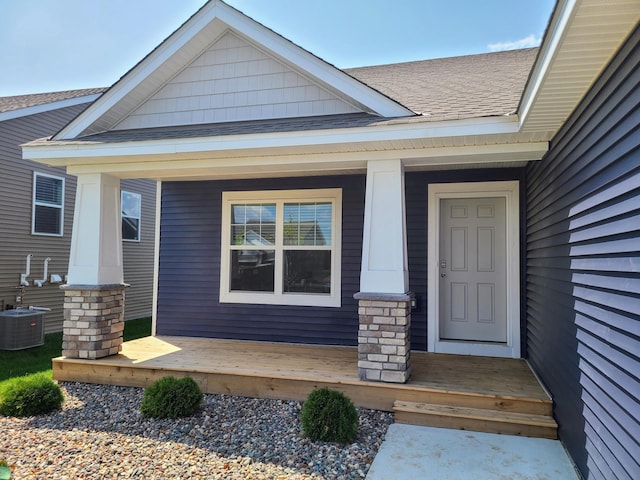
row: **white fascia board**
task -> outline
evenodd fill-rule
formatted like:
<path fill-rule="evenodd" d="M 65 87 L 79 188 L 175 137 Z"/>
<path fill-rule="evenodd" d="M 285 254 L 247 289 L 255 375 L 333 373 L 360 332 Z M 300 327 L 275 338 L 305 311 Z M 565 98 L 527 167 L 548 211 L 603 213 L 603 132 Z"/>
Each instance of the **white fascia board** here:
<path fill-rule="evenodd" d="M 0 122 L 4 121 L 28 116 L 68 107 L 93 102 L 102 94 L 97 94 L 85 95 L 67 99 L 55 101 L 39 105 L 17 109 L 0 113 Z"/>
<path fill-rule="evenodd" d="M 550 23 L 546 34 L 544 43 L 539 53 L 531 75 L 522 97 L 518 113 L 521 129 L 527 119 L 528 115 L 532 108 L 543 85 L 557 52 L 558 47 L 561 43 L 566 33 L 567 26 L 574 15 L 576 11 L 576 0 L 559 0 L 554 17 Z"/>
<path fill-rule="evenodd" d="M 212 175 L 236 175 L 248 173 L 261 175 L 268 172 L 283 174 L 293 172 L 302 175 L 316 171 L 337 172 L 348 170 L 364 170 L 368 161 L 401 160 L 408 170 L 420 170 L 426 167 L 450 165 L 495 164 L 540 160 L 549 148 L 546 142 L 539 143 L 517 143 L 474 146 L 419 148 L 404 150 L 384 150 L 335 153 L 294 153 L 283 155 L 260 155 L 236 157 L 161 159 L 156 158 L 145 161 L 141 159 L 134 159 L 125 163 L 115 162 L 109 163 L 109 159 L 98 159 L 97 161 L 74 164 L 67 167 L 67 173 L 75 175 L 94 173 L 108 173 L 127 178 L 136 178 L 140 172 L 152 172 L 149 176 L 153 178 L 160 178 L 184 176 L 193 177 Z"/>
<path fill-rule="evenodd" d="M 220 8 L 218 18 L 236 31 L 244 35 L 247 39 L 261 48 L 273 53 L 282 59 L 293 68 L 319 80 L 370 109 L 374 113 L 387 118 L 412 116 L 416 115 L 414 112 L 379 92 L 369 87 L 347 74 L 250 18 L 244 15 L 238 15 L 238 12 L 224 5 L 228 8 Z"/>
<path fill-rule="evenodd" d="M 175 139 L 114 143 L 84 143 L 80 142 L 64 144 L 26 144 L 22 146 L 24 158 L 34 160 L 47 160 L 56 165 L 74 165 L 76 159 L 85 159 L 94 157 L 143 156 L 184 154 L 190 153 L 243 150 L 242 151 L 270 148 L 284 148 L 314 146 L 325 146 L 335 144 L 364 143 L 464 136 L 509 134 L 518 133 L 518 120 L 512 116 L 454 121 L 395 124 L 372 127 L 365 127 L 244 135 L 233 135 L 218 137 Z"/>

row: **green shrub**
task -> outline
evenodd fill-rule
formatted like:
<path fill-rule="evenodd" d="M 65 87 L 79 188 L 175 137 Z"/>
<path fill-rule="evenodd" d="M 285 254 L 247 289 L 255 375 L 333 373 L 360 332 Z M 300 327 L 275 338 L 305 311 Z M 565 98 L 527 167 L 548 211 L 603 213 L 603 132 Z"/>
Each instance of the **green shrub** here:
<path fill-rule="evenodd" d="M 0 391 L 0 414 L 7 416 L 11 416 L 22 417 L 48 413 L 60 408 L 64 400 L 64 396 L 59 386 L 45 374 L 35 374 L 22 377 L 17 377 L 9 380 L 3 383 L 2 391 Z"/>
<path fill-rule="evenodd" d="M 325 387 L 312 391 L 302 406 L 301 417 L 302 428 L 304 435 L 315 441 L 323 441 L 343 443 L 352 443 L 357 431 L 359 419 L 357 411 L 350 399 L 340 392 Z"/>
<path fill-rule="evenodd" d="M 12 473 L 12 469 L 10 468 L 5 460 L 0 460 L 0 480 L 7 480 L 11 478 Z"/>
<path fill-rule="evenodd" d="M 147 417 L 162 418 L 174 418 L 192 415 L 196 411 L 202 400 L 203 394 L 196 382 L 191 377 L 186 377 L 179 379 L 172 377 L 164 377 L 145 389 L 140 410 L 143 415 Z"/>

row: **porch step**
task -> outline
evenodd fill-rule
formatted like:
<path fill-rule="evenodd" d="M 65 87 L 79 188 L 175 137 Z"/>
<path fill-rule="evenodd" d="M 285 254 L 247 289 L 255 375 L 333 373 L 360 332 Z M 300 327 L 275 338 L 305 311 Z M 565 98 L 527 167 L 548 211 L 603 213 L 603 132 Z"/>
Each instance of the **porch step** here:
<path fill-rule="evenodd" d="M 413 402 L 398 400 L 394 402 L 395 421 L 399 423 L 474 431 L 557 439 L 557 424 L 552 417 L 545 415 L 527 414 L 507 411 Z"/>

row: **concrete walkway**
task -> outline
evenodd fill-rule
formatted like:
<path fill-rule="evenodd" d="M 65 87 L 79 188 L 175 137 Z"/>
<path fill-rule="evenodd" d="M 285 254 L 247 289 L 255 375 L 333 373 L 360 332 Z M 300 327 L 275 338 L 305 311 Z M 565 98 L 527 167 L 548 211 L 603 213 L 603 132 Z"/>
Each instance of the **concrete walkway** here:
<path fill-rule="evenodd" d="M 367 475 L 366 480 L 499 480 L 546 480 L 574 480 L 579 479 L 567 454 L 559 441 L 553 440 L 445 429 L 399 424 L 391 424 L 384 441 Z"/>

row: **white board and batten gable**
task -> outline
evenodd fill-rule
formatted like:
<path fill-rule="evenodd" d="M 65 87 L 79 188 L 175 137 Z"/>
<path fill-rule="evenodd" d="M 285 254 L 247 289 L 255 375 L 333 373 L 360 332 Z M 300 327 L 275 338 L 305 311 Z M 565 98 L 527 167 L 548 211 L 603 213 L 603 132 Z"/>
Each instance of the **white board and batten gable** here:
<path fill-rule="evenodd" d="M 412 111 L 313 55 L 219 0 L 212 0 L 206 4 L 182 26 L 132 69 L 83 114 L 55 136 L 55 140 L 67 140 L 106 131 L 228 122 L 331 115 L 363 112 L 384 117 L 398 117 L 415 115 Z"/>

